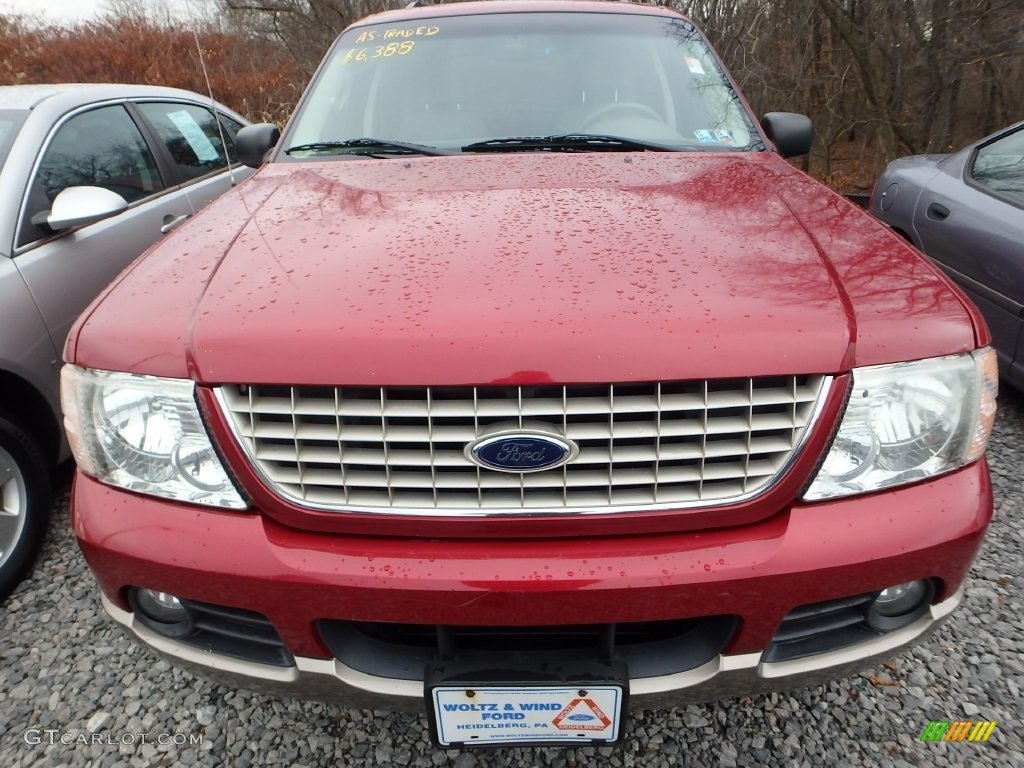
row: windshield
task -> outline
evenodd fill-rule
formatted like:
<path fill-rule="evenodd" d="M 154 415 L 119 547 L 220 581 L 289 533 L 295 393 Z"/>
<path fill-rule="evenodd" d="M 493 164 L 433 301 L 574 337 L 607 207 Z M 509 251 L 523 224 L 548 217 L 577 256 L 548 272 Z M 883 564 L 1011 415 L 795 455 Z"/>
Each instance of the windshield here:
<path fill-rule="evenodd" d="M 563 137 L 560 147 L 579 151 L 579 142 L 564 142 L 566 136 L 592 135 L 623 138 L 661 149 L 728 151 L 763 147 L 747 112 L 697 30 L 682 19 L 630 14 L 545 12 L 487 14 L 359 26 L 343 33 L 298 112 L 284 144 L 292 158 L 352 151 L 344 143 L 367 138 L 447 149 L 482 151 L 469 145 L 521 137 Z M 512 144 L 510 151 L 541 148 Z"/>
<path fill-rule="evenodd" d="M 28 114 L 28 110 L 0 110 L 0 168 L 4 165 L 14 140 L 21 126 Z"/>

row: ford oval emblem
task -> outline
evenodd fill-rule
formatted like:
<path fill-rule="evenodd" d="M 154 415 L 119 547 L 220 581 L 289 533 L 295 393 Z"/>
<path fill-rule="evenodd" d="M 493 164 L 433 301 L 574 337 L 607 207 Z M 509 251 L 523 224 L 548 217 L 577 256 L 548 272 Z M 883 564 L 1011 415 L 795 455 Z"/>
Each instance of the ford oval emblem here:
<path fill-rule="evenodd" d="M 521 473 L 542 471 L 559 467 L 572 460 L 578 453 L 578 447 L 571 441 L 558 435 L 531 430 L 514 430 L 483 437 L 466 446 L 465 453 L 468 459 L 479 466 L 497 471 Z"/>
<path fill-rule="evenodd" d="M 588 714 L 582 713 L 577 713 L 566 717 L 567 720 L 578 721 L 588 721 L 596 719 L 594 716 Z"/>

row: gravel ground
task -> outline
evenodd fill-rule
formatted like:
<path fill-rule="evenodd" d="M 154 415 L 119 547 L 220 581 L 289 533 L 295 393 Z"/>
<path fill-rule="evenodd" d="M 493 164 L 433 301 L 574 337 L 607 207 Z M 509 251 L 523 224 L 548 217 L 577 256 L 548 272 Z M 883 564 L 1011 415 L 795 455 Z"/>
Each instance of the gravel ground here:
<path fill-rule="evenodd" d="M 49 540 L 34 573 L 0 609 L 0 767 L 24 766 L 277 765 L 300 766 L 561 766 L 776 765 L 793 766 L 1024 765 L 1022 730 L 1024 671 L 1024 533 L 1020 521 L 1024 511 L 1024 396 L 1004 391 L 990 457 L 997 497 L 994 523 L 968 581 L 966 603 L 928 643 L 872 672 L 789 695 L 769 695 L 659 712 L 636 713 L 622 748 L 526 749 L 479 752 L 437 751 L 430 746 L 423 717 L 274 699 L 220 687 L 178 669 L 128 641 L 103 614 L 96 589 L 67 526 L 67 481 L 57 499 Z M 918 739 L 928 721 L 958 719 L 998 721 L 989 743 L 923 743 Z"/>

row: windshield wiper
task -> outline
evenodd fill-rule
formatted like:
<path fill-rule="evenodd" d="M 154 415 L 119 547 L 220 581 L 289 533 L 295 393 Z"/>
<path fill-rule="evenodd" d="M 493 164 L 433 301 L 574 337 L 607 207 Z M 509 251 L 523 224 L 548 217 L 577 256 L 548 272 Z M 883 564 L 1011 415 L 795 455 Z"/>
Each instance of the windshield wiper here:
<path fill-rule="evenodd" d="M 627 138 L 607 135 L 580 133 L 540 137 L 512 137 L 495 139 L 473 143 L 462 147 L 463 152 L 497 152 L 542 151 L 568 152 L 579 151 L 659 151 L 664 152 L 691 151 L 695 148 L 687 147 L 675 147 Z"/>
<path fill-rule="evenodd" d="M 343 141 L 327 141 L 313 142 L 296 145 L 285 150 L 285 154 L 290 155 L 294 152 L 307 151 L 314 152 L 321 151 L 325 152 L 336 151 L 340 154 L 351 154 L 371 156 L 386 155 L 407 155 L 412 154 L 434 156 L 457 154 L 456 150 L 449 150 L 426 145 L 372 138 L 357 138 Z"/>

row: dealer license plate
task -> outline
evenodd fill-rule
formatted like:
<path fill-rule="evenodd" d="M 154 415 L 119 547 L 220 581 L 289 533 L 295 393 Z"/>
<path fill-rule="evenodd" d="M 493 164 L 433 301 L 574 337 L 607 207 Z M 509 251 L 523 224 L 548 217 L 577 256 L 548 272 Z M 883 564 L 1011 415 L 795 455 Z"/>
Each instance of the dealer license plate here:
<path fill-rule="evenodd" d="M 624 696 L 622 686 L 601 685 L 592 687 L 525 687 L 515 686 L 476 687 L 440 686 L 430 689 L 428 696 L 438 742 L 441 746 L 543 743 L 612 743 L 619 738 Z"/>

